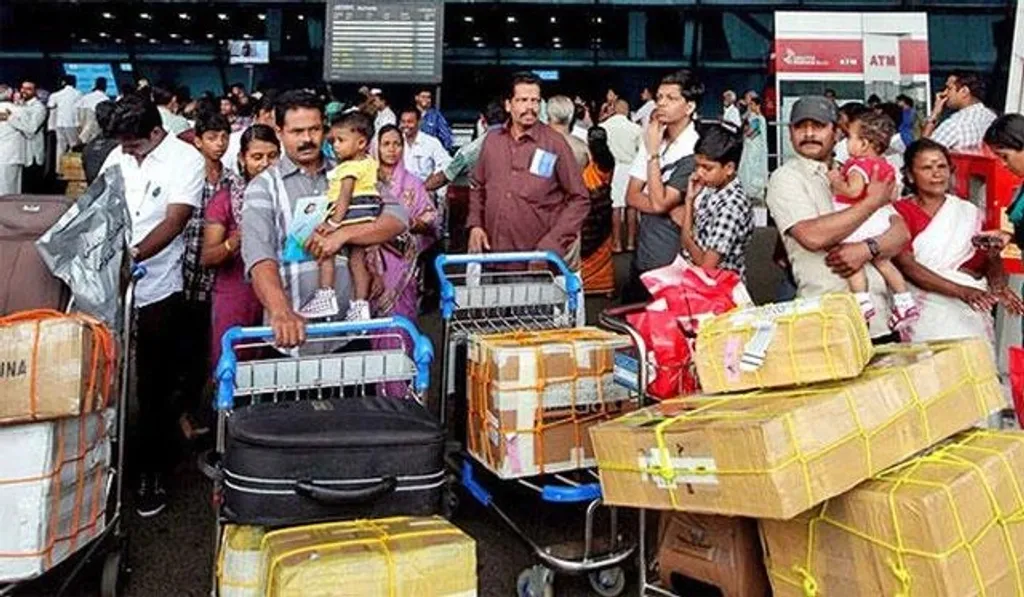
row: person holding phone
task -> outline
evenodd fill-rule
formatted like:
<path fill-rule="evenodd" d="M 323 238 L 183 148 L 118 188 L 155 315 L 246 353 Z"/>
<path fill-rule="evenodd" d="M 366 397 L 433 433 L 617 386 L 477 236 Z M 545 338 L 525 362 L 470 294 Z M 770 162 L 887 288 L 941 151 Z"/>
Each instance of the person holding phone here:
<path fill-rule="evenodd" d="M 922 132 L 922 137 L 927 137 L 951 150 L 959 150 L 979 147 L 982 143 L 984 133 L 996 118 L 995 113 L 983 104 L 987 85 L 979 74 L 961 71 L 948 76 L 944 90 L 937 95 L 932 113 L 928 119 Z M 951 116 L 939 122 L 941 116 L 947 108 L 955 111 Z"/>

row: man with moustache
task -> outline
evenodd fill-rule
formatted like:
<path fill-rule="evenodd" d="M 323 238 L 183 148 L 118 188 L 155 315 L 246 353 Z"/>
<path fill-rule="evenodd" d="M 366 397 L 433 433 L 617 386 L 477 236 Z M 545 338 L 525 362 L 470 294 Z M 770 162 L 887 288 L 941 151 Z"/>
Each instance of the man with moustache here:
<path fill-rule="evenodd" d="M 767 192 L 767 204 L 782 236 L 797 285 L 797 298 L 813 298 L 827 293 L 848 292 L 848 284 L 844 278 L 864 267 L 868 275 L 870 292 L 877 312 L 889 312 L 886 283 L 869 262 L 880 255 L 895 257 L 910 239 L 905 223 L 897 214 L 891 218 L 891 227 L 882 235 L 862 242 L 845 244 L 841 243 L 878 209 L 892 200 L 894 180 L 882 180 L 873 172 L 864 198 L 845 210 L 834 212 L 833 195 L 827 174 L 837 135 L 838 114 L 834 103 L 822 96 L 808 96 L 797 101 L 790 115 L 790 133 L 792 144 L 798 155 L 789 159 L 771 175 Z M 890 332 L 883 317 L 871 320 L 871 334 L 876 339 L 888 337 Z"/>
<path fill-rule="evenodd" d="M 11 127 L 19 131 L 26 140 L 24 155 L 24 166 L 22 183 L 23 193 L 42 193 L 45 189 L 45 167 L 46 151 L 45 138 L 46 134 L 45 127 L 47 120 L 47 107 L 38 99 L 36 83 L 24 80 L 20 88 L 21 104 L 18 110 L 0 112 L 0 121 L 8 120 Z"/>
<path fill-rule="evenodd" d="M 568 144 L 562 135 L 538 120 L 541 96 L 540 80 L 532 73 L 514 74 L 504 105 L 511 118 L 507 124 L 488 133 L 483 144 L 478 162 L 473 173 L 467 227 L 469 231 L 468 248 L 470 253 L 548 250 L 565 257 L 569 268 L 579 268 L 579 240 L 582 224 L 590 208 L 589 195 L 584 185 L 581 171 Z"/>

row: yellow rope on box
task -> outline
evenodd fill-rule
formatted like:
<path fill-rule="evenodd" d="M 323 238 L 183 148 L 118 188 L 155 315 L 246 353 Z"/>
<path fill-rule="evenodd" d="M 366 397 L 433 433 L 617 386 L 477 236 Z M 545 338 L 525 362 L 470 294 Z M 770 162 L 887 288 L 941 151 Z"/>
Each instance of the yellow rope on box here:
<path fill-rule="evenodd" d="M 814 575 L 814 555 L 818 537 L 816 532 L 819 525 L 826 524 L 892 553 L 885 563 L 901 586 L 895 597 L 909 597 L 912 593 L 913 579 L 904 559 L 908 556 L 937 560 L 944 560 L 961 551 L 966 552 L 971 573 L 980 595 L 988 595 L 974 547 L 995 527 L 999 527 L 1002 543 L 1014 574 L 1017 597 L 1024 596 L 1024 573 L 1008 525 L 1024 521 L 1024 491 L 1019 471 L 1015 470 L 1003 452 L 970 443 L 980 438 L 1001 438 L 1024 444 L 1024 434 L 999 432 L 976 429 L 957 441 L 942 445 L 926 454 L 895 466 L 873 478 L 875 482 L 892 483 L 887 495 L 889 512 L 895 535 L 895 544 L 841 523 L 828 515 L 829 500 L 821 505 L 820 511 L 808 521 L 808 544 L 803 564 L 792 566 L 793 577 L 773 567 L 768 572 L 777 580 L 800 589 L 806 597 L 817 597 L 819 585 Z M 929 552 L 906 547 L 897 512 L 896 495 L 903 486 L 914 486 L 942 490 L 950 507 L 959 541 L 950 548 L 940 552 Z M 992 517 L 973 537 L 968 537 L 960 510 L 951 488 L 948 484 L 914 478 L 921 466 L 928 463 L 971 469 L 980 479 L 982 488 L 990 505 Z M 1013 491 L 1015 504 L 1011 513 L 1002 513 L 993 485 L 978 464 L 964 457 L 963 452 L 978 452 L 997 457 L 1005 469 Z"/>
<path fill-rule="evenodd" d="M 908 373 L 904 371 L 900 374 L 910 399 L 905 406 L 894 413 L 887 421 L 871 431 L 867 430 L 861 420 L 849 390 L 840 386 L 814 387 L 795 389 L 756 390 L 726 397 L 718 396 L 681 399 L 684 404 L 703 404 L 691 410 L 666 418 L 653 427 L 658 463 L 646 465 L 598 462 L 598 469 L 605 471 L 639 473 L 660 478 L 669 483 L 682 476 L 770 475 L 795 464 L 799 464 L 809 502 L 818 502 L 813 492 L 810 463 L 858 438 L 863 442 L 866 458 L 866 477 L 879 473 L 872 460 L 871 440 L 891 426 L 910 410 L 917 410 L 928 443 L 934 441 L 927 415 L 927 405 L 961 390 L 966 385 L 975 385 L 998 380 L 996 373 L 979 378 L 971 365 L 967 352 L 968 343 L 942 342 L 928 345 L 934 349 L 957 349 L 966 372 L 958 381 L 937 394 L 926 403 L 922 400 Z M 672 461 L 665 434 L 677 423 L 724 420 L 755 420 L 765 416 L 782 416 L 793 454 L 773 466 L 760 469 L 708 469 L 692 467 L 677 467 Z M 781 413 L 763 408 L 751 410 L 711 410 L 731 404 L 743 405 L 754 398 L 769 398 L 788 399 L 835 394 L 842 393 L 855 426 L 853 431 L 811 453 L 804 453 L 799 444 L 791 413 Z M 881 366 L 868 369 L 858 380 L 863 381 L 891 375 L 893 368 Z M 921 346 L 898 346 L 879 348 L 879 354 L 921 351 Z M 975 391 L 979 418 L 987 416 L 986 400 L 981 392 Z M 680 508 L 676 492 L 668 491 L 672 509 Z M 632 416 L 651 418 L 649 411 L 641 411 L 636 415 L 626 415 L 626 421 Z"/>

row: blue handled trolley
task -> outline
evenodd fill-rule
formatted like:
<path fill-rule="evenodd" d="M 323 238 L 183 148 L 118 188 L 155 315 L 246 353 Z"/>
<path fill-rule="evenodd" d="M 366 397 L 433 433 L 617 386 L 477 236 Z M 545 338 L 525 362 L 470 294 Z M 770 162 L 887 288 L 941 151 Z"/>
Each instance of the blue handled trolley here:
<path fill-rule="evenodd" d="M 455 352 L 471 335 L 570 328 L 578 324 L 582 310 L 582 284 L 579 276 L 570 271 L 562 259 L 552 252 L 524 252 L 516 253 L 476 255 L 439 255 L 434 264 L 439 279 L 443 323 L 440 415 L 444 424 L 448 418 L 448 401 L 455 393 L 456 376 L 465 372 L 456 371 Z M 517 580 L 517 594 L 521 597 L 547 597 L 554 594 L 554 573 L 586 574 L 593 589 L 602 596 L 617 596 L 625 589 L 626 577 L 621 565 L 632 556 L 635 546 L 625 545 L 618 533 L 617 510 L 610 508 L 610 536 L 605 549 L 598 553 L 594 540 L 594 518 L 602 502 L 597 473 L 591 469 L 516 480 L 520 485 L 537 494 L 544 503 L 586 504 L 582 552 L 571 553 L 553 546 L 542 546 L 529 537 L 495 501 L 493 496 L 477 477 L 474 458 L 458 450 L 449 460 L 462 486 L 477 501 L 491 510 L 532 549 L 540 563 L 522 571 Z M 547 269 L 540 271 L 528 269 L 528 264 L 543 261 L 557 268 L 559 276 Z M 480 267 L 498 264 L 518 269 L 479 273 Z"/>
<path fill-rule="evenodd" d="M 232 483 L 231 476 L 219 467 L 226 443 L 225 433 L 227 421 L 234 411 L 257 403 L 293 400 L 316 400 L 373 394 L 416 400 L 422 404 L 429 385 L 429 371 L 433 358 L 432 343 L 408 320 L 399 316 L 366 321 L 317 323 L 306 326 L 307 340 L 303 355 L 247 361 L 239 361 L 238 349 L 266 348 L 272 344 L 273 333 L 270 327 L 232 328 L 221 339 L 222 353 L 216 370 L 217 392 L 215 405 L 217 412 L 215 453 L 200 464 L 214 483 L 214 504 L 218 507 L 214 555 L 218 559 L 226 516 L 220 506 L 222 488 Z M 388 348 L 365 346 L 375 339 L 392 339 Z M 332 352 L 354 341 L 361 343 L 344 352 Z M 216 596 L 218 588 L 215 565 L 211 594 Z M 296 487 L 304 481 L 295 479 Z"/>

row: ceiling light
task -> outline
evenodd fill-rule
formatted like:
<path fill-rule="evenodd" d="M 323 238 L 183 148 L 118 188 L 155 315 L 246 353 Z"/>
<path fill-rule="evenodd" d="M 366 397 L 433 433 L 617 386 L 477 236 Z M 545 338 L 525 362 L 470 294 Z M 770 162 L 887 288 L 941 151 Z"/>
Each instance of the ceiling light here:
<path fill-rule="evenodd" d="M 158 42 L 158 40 L 154 38 L 150 38 L 149 41 L 150 44 L 157 44 Z"/>
<path fill-rule="evenodd" d="M 185 39 L 184 38 L 183 43 L 187 45 L 191 45 L 192 43 L 193 42 L 189 39 Z"/>
<path fill-rule="evenodd" d="M 482 40 L 483 39 L 479 36 L 473 36 L 472 40 L 475 42 L 481 42 Z"/>
<path fill-rule="evenodd" d="M 602 23 L 602 17 L 598 16 L 600 17 L 596 17 L 596 20 L 595 18 L 596 23 Z"/>
<path fill-rule="evenodd" d="M 103 14 L 102 12 L 102 17 L 106 19 L 114 19 L 114 15 L 112 13 L 108 12 L 104 12 Z"/>
<path fill-rule="evenodd" d="M 506 19 L 508 23 L 515 23 L 516 21 L 516 17 L 511 15 L 506 17 L 508 18 Z"/>
<path fill-rule="evenodd" d="M 186 13 L 179 13 L 178 15 L 179 19 L 184 20 L 189 20 L 190 18 L 190 16 Z"/>
<path fill-rule="evenodd" d="M 145 36 L 143 33 L 139 32 L 135 32 L 134 35 L 134 37 L 139 38 L 144 38 Z"/>
<path fill-rule="evenodd" d="M 169 36 L 172 39 L 178 39 L 180 36 L 180 34 L 176 33 L 170 33 Z"/>
<path fill-rule="evenodd" d="M 559 37 L 553 37 L 552 40 L 555 43 L 559 43 L 561 40 L 561 38 Z"/>
<path fill-rule="evenodd" d="M 123 40 L 121 38 L 117 38 L 113 41 L 117 44 L 123 44 Z"/>
<path fill-rule="evenodd" d="M 550 23 L 555 24 L 553 23 L 557 23 L 557 19 L 555 16 L 551 16 L 553 17 L 550 17 Z"/>
<path fill-rule="evenodd" d="M 512 41 L 515 42 L 520 42 L 521 40 L 521 38 L 517 36 L 513 36 L 515 37 L 512 37 Z"/>
<path fill-rule="evenodd" d="M 554 43 L 553 46 L 556 49 L 560 49 L 562 48 L 562 44 L 558 43 Z"/>
<path fill-rule="evenodd" d="M 109 33 L 105 32 L 100 32 L 99 31 L 98 36 L 102 38 L 107 38 L 109 37 Z"/>
<path fill-rule="evenodd" d="M 242 38 L 248 40 L 252 39 L 252 36 L 249 34 L 243 34 Z"/>
<path fill-rule="evenodd" d="M 79 39 L 79 41 L 80 43 L 85 44 L 90 43 L 88 39 L 84 38 Z"/>
<path fill-rule="evenodd" d="M 464 22 L 471 23 L 475 20 L 474 19 L 472 16 L 468 16 L 468 15 L 463 17 Z"/>
<path fill-rule="evenodd" d="M 141 19 L 147 20 L 151 20 L 152 16 L 148 13 L 143 12 L 139 15 Z"/>
<path fill-rule="evenodd" d="M 264 21 L 266 18 L 266 14 L 261 13 L 257 15 L 257 18 L 262 21 Z"/>
<path fill-rule="evenodd" d="M 523 46 L 523 44 L 521 43 L 515 43 L 515 47 L 518 48 L 522 48 Z"/>
<path fill-rule="evenodd" d="M 305 20 L 305 16 L 301 14 L 297 17 L 299 21 L 303 21 Z"/>
<path fill-rule="evenodd" d="M 218 19 L 224 21 L 228 20 L 228 15 L 224 13 L 218 13 L 217 16 Z"/>
<path fill-rule="evenodd" d="M 482 48 L 486 47 L 486 44 L 482 42 L 478 42 L 477 45 L 478 48 Z"/>
<path fill-rule="evenodd" d="M 286 36 L 286 40 L 290 40 L 292 39 L 292 35 L 291 34 L 287 34 Z"/>

